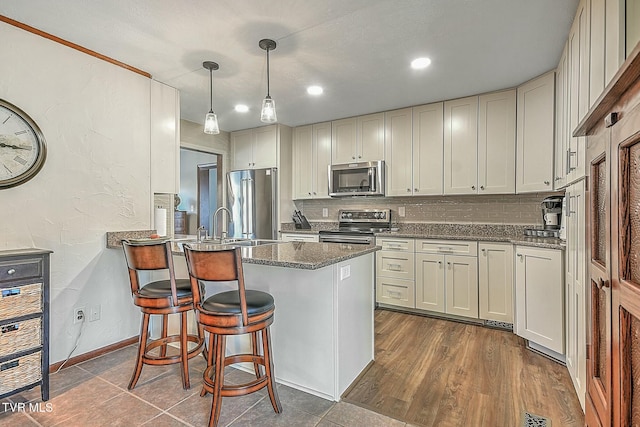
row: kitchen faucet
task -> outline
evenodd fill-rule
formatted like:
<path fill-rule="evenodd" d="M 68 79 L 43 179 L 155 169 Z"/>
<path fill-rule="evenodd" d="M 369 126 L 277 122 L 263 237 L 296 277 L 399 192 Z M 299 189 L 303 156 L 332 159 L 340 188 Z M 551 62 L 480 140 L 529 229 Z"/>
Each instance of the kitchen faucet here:
<path fill-rule="evenodd" d="M 232 222 L 233 222 L 230 210 L 223 206 L 222 206 L 217 209 L 213 215 L 213 227 L 212 238 L 215 239 L 217 235 L 217 221 L 218 213 L 221 211 L 226 211 L 228 214 L 230 224 Z M 223 230 L 220 237 L 221 241 L 225 236 L 224 237 L 225 232 Z"/>

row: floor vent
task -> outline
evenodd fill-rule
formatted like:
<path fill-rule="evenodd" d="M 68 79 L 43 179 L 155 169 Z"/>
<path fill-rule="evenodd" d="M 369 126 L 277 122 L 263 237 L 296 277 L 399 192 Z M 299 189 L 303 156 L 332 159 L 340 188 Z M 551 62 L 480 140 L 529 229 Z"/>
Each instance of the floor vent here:
<path fill-rule="evenodd" d="M 551 427 L 551 421 L 547 418 L 526 412 L 524 414 L 524 418 L 522 426 L 525 427 Z"/>
<path fill-rule="evenodd" d="M 509 330 L 509 331 L 513 331 L 513 324 L 511 323 L 496 321 L 490 320 L 486 320 L 485 322 L 485 326 L 495 328 Z"/>

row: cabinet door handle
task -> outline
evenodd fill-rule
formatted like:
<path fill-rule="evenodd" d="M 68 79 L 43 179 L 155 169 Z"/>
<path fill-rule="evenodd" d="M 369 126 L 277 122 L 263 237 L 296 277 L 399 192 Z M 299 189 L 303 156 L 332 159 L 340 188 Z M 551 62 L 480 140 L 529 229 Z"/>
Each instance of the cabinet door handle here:
<path fill-rule="evenodd" d="M 311 192 L 308 192 L 308 195 L 311 195 Z"/>
<path fill-rule="evenodd" d="M 442 261 L 438 261 L 438 265 L 442 265 Z"/>
<path fill-rule="evenodd" d="M 392 271 L 401 271 L 401 265 L 399 264 L 388 264 L 388 269 Z"/>
<path fill-rule="evenodd" d="M 352 159 L 355 159 L 355 156 L 352 156 Z"/>
<path fill-rule="evenodd" d="M 544 184 L 548 186 L 549 184 L 550 186 L 550 181 L 546 180 L 545 179 Z"/>
<path fill-rule="evenodd" d="M 597 285 L 598 289 L 609 288 L 610 286 L 609 281 L 601 278 L 599 278 L 598 283 Z"/>
<path fill-rule="evenodd" d="M 313 191 L 313 195 L 316 195 L 318 193 L 314 192 Z"/>
<path fill-rule="evenodd" d="M 481 185 L 480 188 L 482 190 L 486 189 L 485 188 L 484 185 Z"/>
<path fill-rule="evenodd" d="M 358 154 L 358 158 L 361 158 L 363 156 L 359 155 Z"/>
<path fill-rule="evenodd" d="M 438 251 L 445 252 L 452 252 L 453 250 L 453 248 L 449 247 L 437 247 Z"/>
<path fill-rule="evenodd" d="M 14 331 L 17 331 L 19 328 L 19 323 L 17 323 L 10 325 L 2 326 L 1 330 L 0 328 L 2 334 Z"/>
<path fill-rule="evenodd" d="M 472 185 L 471 188 L 473 190 L 477 189 L 476 188 L 475 185 Z"/>
<path fill-rule="evenodd" d="M 451 269 L 451 262 L 447 262 L 448 268 L 449 269 Z"/>
<path fill-rule="evenodd" d="M 519 257 L 522 262 L 523 260 L 523 255 L 518 253 L 517 256 Z"/>
<path fill-rule="evenodd" d="M 19 295 L 21 291 L 19 288 L 14 288 L 12 289 L 2 290 L 2 296 L 3 298 L 13 296 Z"/>
<path fill-rule="evenodd" d="M 486 250 L 487 249 L 483 248 L 482 247 L 481 251 L 486 257 Z"/>
<path fill-rule="evenodd" d="M 571 164 L 572 166 L 571 158 L 574 156 L 578 157 L 577 156 L 577 151 L 573 151 L 569 149 L 568 152 L 568 158 L 567 156 L 568 162 L 568 172 L 570 172 L 578 168 L 577 167 L 572 167 Z"/>
<path fill-rule="evenodd" d="M 409 188 L 407 188 L 407 192 L 411 192 L 411 189 Z"/>
<path fill-rule="evenodd" d="M 7 272 L 8 275 L 12 275 L 16 273 L 16 270 L 14 268 L 10 268 Z"/>
<path fill-rule="evenodd" d="M 419 189 L 418 188 L 414 188 L 414 192 L 419 192 Z"/>

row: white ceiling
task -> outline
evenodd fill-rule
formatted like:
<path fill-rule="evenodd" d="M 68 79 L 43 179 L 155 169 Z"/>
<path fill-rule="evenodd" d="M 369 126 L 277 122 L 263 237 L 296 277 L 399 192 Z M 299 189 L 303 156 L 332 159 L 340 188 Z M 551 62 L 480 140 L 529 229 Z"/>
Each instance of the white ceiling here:
<path fill-rule="evenodd" d="M 201 66 L 207 60 L 218 62 L 221 70 L 214 72 L 214 109 L 218 114 L 221 129 L 229 131 L 259 126 L 260 104 L 266 93 L 266 57 L 257 42 L 263 38 L 275 39 L 278 45 L 270 54 L 271 94 L 276 103 L 279 123 L 295 126 L 466 96 L 514 86 L 557 66 L 579 0 L 187 0 L 1 0 L 1 14 L 148 72 L 156 79 L 181 90 L 181 118 L 200 123 L 209 109 L 209 72 Z M 430 56 L 433 65 L 422 71 L 412 70 L 408 63 L 417 56 Z M 310 83 L 324 86 L 324 94 L 318 97 L 307 95 L 306 88 Z M 233 111 L 237 103 L 247 104 L 251 111 L 243 114 Z"/>

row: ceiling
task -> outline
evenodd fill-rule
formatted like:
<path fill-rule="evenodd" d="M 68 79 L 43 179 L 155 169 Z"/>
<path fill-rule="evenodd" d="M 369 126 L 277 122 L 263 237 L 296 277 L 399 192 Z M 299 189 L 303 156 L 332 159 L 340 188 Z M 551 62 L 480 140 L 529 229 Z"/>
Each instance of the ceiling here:
<path fill-rule="evenodd" d="M 222 130 L 230 131 L 260 126 L 260 104 L 266 93 L 266 54 L 257 44 L 261 38 L 271 38 L 277 42 L 277 48 L 270 52 L 270 93 L 277 104 L 278 122 L 291 126 L 313 123 L 471 95 L 515 86 L 555 67 L 560 57 L 579 0 L 211 0 L 55 0 L 1 0 L 0 14 L 31 26 L 148 72 L 157 80 L 179 89 L 181 96 L 181 118 L 202 124 L 209 109 L 209 72 L 201 66 L 203 61 L 216 61 L 221 68 L 213 74 L 213 103 Z M 432 66 L 418 71 L 411 69 L 409 62 L 417 56 L 429 56 Z M 306 87 L 312 84 L 323 86 L 325 92 L 319 96 L 307 95 Z M 250 107 L 249 113 L 236 113 L 233 108 L 240 102 Z"/>

